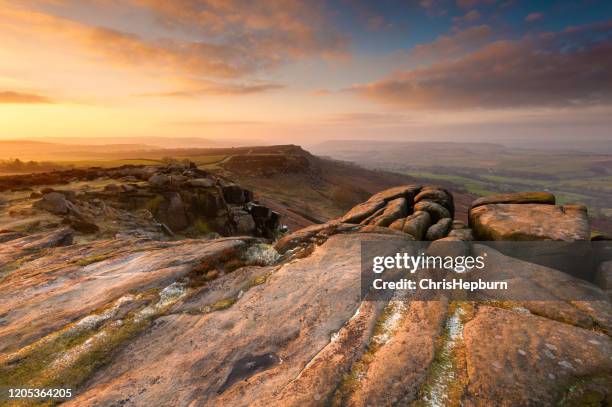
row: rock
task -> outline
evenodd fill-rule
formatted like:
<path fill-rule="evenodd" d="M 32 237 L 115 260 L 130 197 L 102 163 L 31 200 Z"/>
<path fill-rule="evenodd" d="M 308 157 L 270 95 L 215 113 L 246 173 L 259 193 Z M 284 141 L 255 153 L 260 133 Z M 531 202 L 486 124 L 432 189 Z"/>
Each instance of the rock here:
<path fill-rule="evenodd" d="M 432 222 L 436 222 L 441 219 L 446 218 L 451 218 L 450 211 L 441 205 L 435 202 L 427 200 L 422 200 L 414 205 L 414 211 L 424 211 L 429 213 L 432 219 Z"/>
<path fill-rule="evenodd" d="M 157 173 L 153 175 L 148 179 L 148 182 L 151 187 L 158 188 L 162 188 L 170 182 L 170 178 L 167 175 L 163 174 Z"/>
<path fill-rule="evenodd" d="M 257 219 L 258 218 L 267 219 L 270 215 L 270 209 L 262 205 L 254 204 L 250 206 L 250 212 L 253 218 Z"/>
<path fill-rule="evenodd" d="M 340 219 L 341 222 L 355 224 L 360 223 L 367 218 L 371 216 L 385 206 L 385 200 L 379 200 L 373 201 L 369 200 L 367 202 L 359 204 L 354 207 L 346 214 Z"/>
<path fill-rule="evenodd" d="M 237 208 L 232 211 L 232 215 L 233 219 L 236 224 L 236 230 L 239 235 L 246 235 L 253 234 L 255 231 L 256 224 L 253 218 L 253 216 L 244 210 Z"/>
<path fill-rule="evenodd" d="M 453 230 L 464 229 L 468 228 L 468 226 L 465 222 L 458 220 L 453 220 L 452 229 Z"/>
<path fill-rule="evenodd" d="M 100 230 L 98 226 L 94 223 L 90 221 L 80 218 L 70 217 L 66 219 L 67 223 L 71 226 L 71 228 L 78 232 L 85 234 L 92 234 L 96 233 Z"/>
<path fill-rule="evenodd" d="M 417 203 L 424 200 L 431 201 L 439 204 L 445 207 L 450 212 L 451 216 L 454 216 L 454 204 L 452 195 L 448 191 L 441 189 L 428 189 L 425 187 L 422 191 L 417 194 L 414 199 L 414 202 Z"/>
<path fill-rule="evenodd" d="M 166 213 L 166 217 L 169 227 L 174 231 L 180 231 L 188 227 L 188 221 L 186 216 L 185 207 L 180 195 L 178 193 L 174 193 L 170 197 Z"/>
<path fill-rule="evenodd" d="M 30 194 L 30 198 L 34 199 L 41 198 L 43 195 L 41 193 L 37 192 L 33 192 Z"/>
<path fill-rule="evenodd" d="M 452 218 L 442 218 L 435 224 L 429 227 L 424 238 L 429 241 L 432 241 L 446 237 L 451 229 L 452 225 Z"/>
<path fill-rule="evenodd" d="M 369 222 L 371 224 L 382 227 L 387 226 L 397 219 L 404 218 L 407 214 L 408 210 L 408 206 L 406 198 L 397 198 L 393 200 L 388 202 L 387 205 L 381 215 Z"/>
<path fill-rule="evenodd" d="M 104 191 L 117 193 L 122 191 L 123 189 L 119 185 L 112 183 L 114 184 L 109 184 L 104 187 Z"/>
<path fill-rule="evenodd" d="M 595 233 L 592 233 L 591 241 L 608 241 L 612 240 L 612 235 L 607 234 L 598 232 L 593 232 Z"/>
<path fill-rule="evenodd" d="M 431 224 L 431 216 L 428 212 L 422 211 L 415 211 L 412 215 L 408 216 L 405 220 L 403 228 L 403 232 L 411 235 L 417 240 L 423 240 L 426 233 Z"/>
<path fill-rule="evenodd" d="M 498 405 L 501 399 L 506 406 L 543 406 L 556 405 L 566 395 L 572 396 L 571 392 L 567 392 L 570 383 L 576 383 L 576 378 L 589 378 L 575 389 L 587 385 L 603 372 L 612 372 L 612 341 L 606 335 L 527 313 L 485 306 L 480 306 L 474 318 L 466 324 L 464 331 L 465 355 L 467 370 L 467 384 L 465 398 L 475 406 Z M 603 401 L 610 396 L 610 386 L 603 386 L 600 396 Z M 583 401 L 568 405 L 585 405 Z M 484 342 L 483 338 L 496 338 Z"/>
<path fill-rule="evenodd" d="M 186 182 L 190 186 L 200 188 L 209 188 L 215 186 L 215 182 L 213 179 L 205 178 L 199 178 L 195 179 L 191 179 Z"/>
<path fill-rule="evenodd" d="M 42 199 L 34 203 L 34 206 L 39 209 L 42 209 L 57 215 L 66 215 L 69 211 L 68 202 L 63 194 L 56 192 L 50 192 L 43 195 Z"/>
<path fill-rule="evenodd" d="M 555 197 L 553 194 L 546 192 L 518 192 L 516 193 L 503 194 L 483 197 L 477 199 L 472 203 L 471 208 L 489 204 L 542 204 L 555 205 Z"/>
<path fill-rule="evenodd" d="M 586 208 L 581 206 L 568 205 L 562 206 L 535 204 L 489 204 L 476 207 L 470 210 L 469 219 L 476 240 L 556 240 L 563 241 L 590 240 L 590 228 Z"/>
<path fill-rule="evenodd" d="M 388 226 L 391 229 L 395 230 L 402 231 L 406 220 L 405 218 L 401 218 L 394 221 Z"/>
<path fill-rule="evenodd" d="M 374 202 L 383 201 L 387 202 L 401 197 L 405 198 L 412 204 L 414 196 L 420 189 L 422 187 L 419 185 L 404 185 L 382 191 L 375 194 L 371 196 L 368 200 L 368 202 Z"/>
<path fill-rule="evenodd" d="M 474 239 L 472 229 L 468 228 L 463 228 L 459 229 L 454 229 L 449 232 L 448 237 L 451 237 L 459 239 L 457 240 L 468 241 L 473 241 Z"/>
<path fill-rule="evenodd" d="M 612 260 L 608 260 L 601 263 L 598 268 L 596 273 L 594 283 L 607 293 L 612 303 Z"/>
<path fill-rule="evenodd" d="M 242 204 L 248 202 L 252 200 L 252 193 L 249 191 L 242 188 L 237 185 L 229 184 L 231 185 L 226 185 L 222 187 L 223 195 L 227 203 L 232 204 Z"/>
<path fill-rule="evenodd" d="M 26 236 L 26 234 L 22 232 L 7 230 L 4 230 L 0 231 L 0 243 L 4 243 L 13 240 L 21 238 Z"/>
<path fill-rule="evenodd" d="M 7 241 L 0 245 L 0 269 L 6 264 L 12 261 L 17 260 L 26 254 L 49 248 L 68 246 L 73 243 L 74 233 L 72 229 L 68 228 L 56 229 L 50 232 L 38 233 Z"/>

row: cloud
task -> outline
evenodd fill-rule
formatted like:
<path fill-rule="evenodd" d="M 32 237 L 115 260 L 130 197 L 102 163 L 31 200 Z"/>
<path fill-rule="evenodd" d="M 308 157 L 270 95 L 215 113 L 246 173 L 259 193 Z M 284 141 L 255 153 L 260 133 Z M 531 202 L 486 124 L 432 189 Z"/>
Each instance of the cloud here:
<path fill-rule="evenodd" d="M 419 4 L 426 11 L 429 16 L 445 16 L 448 12 L 443 1 L 439 0 L 420 0 Z"/>
<path fill-rule="evenodd" d="M 453 17 L 453 21 L 456 23 L 469 23 L 473 22 L 477 20 L 481 17 L 481 13 L 478 10 L 474 9 L 464 14 L 466 15 L 455 17 Z"/>
<path fill-rule="evenodd" d="M 436 40 L 431 43 L 417 45 L 410 51 L 409 56 L 410 60 L 421 62 L 428 61 L 435 59 L 457 57 L 484 45 L 490 41 L 493 33 L 492 29 L 488 25 L 472 26 L 464 30 L 457 31 L 451 35 L 441 35 Z"/>
<path fill-rule="evenodd" d="M 612 104 L 612 40 L 610 36 L 611 23 L 601 25 L 574 27 L 559 33 L 551 33 L 535 38 L 526 38 L 520 41 L 498 41 L 487 45 L 459 59 L 434 63 L 428 66 L 396 73 L 385 79 L 372 83 L 353 86 L 351 90 L 368 98 L 387 104 L 416 109 L 485 109 L 531 107 L 570 107 Z"/>
<path fill-rule="evenodd" d="M 264 82 L 262 83 L 220 83 L 208 81 L 197 81 L 192 83 L 190 87 L 182 89 L 169 91 L 145 93 L 136 95 L 142 97 L 160 97 L 183 98 L 193 98 L 208 95 L 242 95 L 260 93 L 284 88 L 284 86 L 280 84 Z"/>
<path fill-rule="evenodd" d="M 469 9 L 479 5 L 493 4 L 497 0 L 457 0 L 456 2 L 458 7 L 465 9 Z"/>
<path fill-rule="evenodd" d="M 539 20 L 543 18 L 545 14 L 541 13 L 534 12 L 527 15 L 524 20 L 527 22 L 534 22 Z"/>
<path fill-rule="evenodd" d="M 154 14 L 156 25 L 166 27 L 164 38 L 153 38 L 157 31 L 144 33 L 128 32 L 94 25 L 58 16 L 33 6 L 29 8 L 6 5 L 0 7 L 1 28 L 59 43 L 62 47 L 77 46 L 88 55 L 112 65 L 152 69 L 162 72 L 179 72 L 186 76 L 193 75 L 226 78 L 234 78 L 248 75 L 261 70 L 273 68 L 293 60 L 311 57 L 336 57 L 346 55 L 347 38 L 339 34 L 327 20 L 322 3 L 315 1 L 306 3 L 296 0 L 282 0 L 282 4 L 271 0 L 225 0 L 179 0 L 175 1 L 131 0 L 131 9 L 123 4 L 111 2 L 107 9 L 120 15 L 128 10 L 142 16 Z M 77 2 L 65 0 L 58 2 L 67 5 Z"/>
<path fill-rule="evenodd" d="M 10 91 L 0 91 L 0 104 L 43 104 L 54 103 L 48 97 L 30 93 L 25 93 Z"/>

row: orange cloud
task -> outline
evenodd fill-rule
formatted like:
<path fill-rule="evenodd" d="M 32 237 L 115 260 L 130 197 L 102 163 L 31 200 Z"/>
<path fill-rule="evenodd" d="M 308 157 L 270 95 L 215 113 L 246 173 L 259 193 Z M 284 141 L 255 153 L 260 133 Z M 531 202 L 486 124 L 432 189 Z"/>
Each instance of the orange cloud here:
<path fill-rule="evenodd" d="M 330 57 L 344 54 L 347 40 L 336 32 L 326 20 L 319 2 L 306 3 L 294 0 L 272 1 L 211 0 L 201 1 L 179 1 L 131 0 L 141 14 L 154 12 L 157 23 L 188 35 L 174 35 L 169 38 L 150 39 L 144 35 L 89 25 L 79 21 L 57 16 L 34 8 L 15 7 L 4 3 L 0 9 L 0 29 L 10 29 L 16 32 L 62 41 L 62 45 L 76 45 L 90 55 L 103 58 L 107 63 L 140 68 L 145 67 L 187 75 L 209 76 L 230 78 L 242 76 L 296 59 L 315 56 Z"/>
<path fill-rule="evenodd" d="M 492 29 L 487 25 L 475 26 L 456 32 L 452 35 L 441 35 L 434 41 L 430 43 L 415 45 L 408 56 L 411 60 L 422 63 L 432 59 L 449 58 L 460 56 L 464 54 L 488 43 L 493 33 Z"/>
<path fill-rule="evenodd" d="M 10 91 L 0 91 L 0 104 L 39 104 L 54 103 L 47 97 L 30 93 L 25 93 Z"/>
<path fill-rule="evenodd" d="M 608 25 L 576 28 L 560 33 L 553 33 L 545 37 L 546 41 L 541 44 L 529 39 L 517 42 L 501 41 L 490 44 L 460 59 L 435 63 L 429 66 L 400 72 L 380 81 L 355 86 L 350 89 L 366 97 L 383 103 L 417 109 L 484 109 L 530 107 L 574 107 L 612 104 L 612 40 L 608 39 L 595 43 L 579 43 L 569 50 L 567 45 L 579 40 L 588 31 L 598 32 L 607 29 Z"/>
<path fill-rule="evenodd" d="M 241 95 L 259 93 L 283 88 L 283 85 L 272 83 L 246 83 L 234 84 L 220 83 L 209 81 L 194 82 L 190 88 L 163 92 L 157 92 L 140 94 L 136 96 L 151 97 L 165 97 L 188 98 L 192 98 L 205 95 Z"/>

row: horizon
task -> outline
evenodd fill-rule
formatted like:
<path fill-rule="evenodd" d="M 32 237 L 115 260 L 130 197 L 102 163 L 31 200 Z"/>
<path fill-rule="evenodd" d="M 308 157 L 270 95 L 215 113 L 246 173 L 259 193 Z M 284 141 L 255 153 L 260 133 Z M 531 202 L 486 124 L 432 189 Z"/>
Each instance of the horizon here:
<path fill-rule="evenodd" d="M 115 2 L 33 1 L 25 5 L 12 1 L 0 0 L 0 37 L 4 46 L 0 50 L 0 140 L 19 139 L 51 140 L 60 138 L 91 142 L 98 138 L 203 138 L 218 143 L 249 143 L 314 145 L 331 140 L 439 141 L 513 143 L 576 142 L 577 138 L 604 142 L 612 139 L 609 130 L 612 119 L 612 4 L 601 1 L 530 2 L 483 0 L 424 0 L 407 4 L 391 1 L 374 5 L 367 2 L 320 1 L 313 3 L 288 0 L 282 9 L 268 1 L 217 3 L 212 1 L 163 3 L 152 1 Z"/>

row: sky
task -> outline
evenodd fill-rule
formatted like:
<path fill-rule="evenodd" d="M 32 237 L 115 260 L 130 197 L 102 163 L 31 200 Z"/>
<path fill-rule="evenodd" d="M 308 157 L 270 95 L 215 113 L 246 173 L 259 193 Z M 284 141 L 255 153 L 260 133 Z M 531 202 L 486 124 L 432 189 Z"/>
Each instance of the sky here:
<path fill-rule="evenodd" d="M 612 2 L 605 0 L 541 1 L 497 0 L 407 0 L 400 1 L 320 0 L 36 0 L 14 1 L 0 0 L 0 139 L 71 137 L 92 140 L 97 137 L 201 137 L 216 140 L 245 140 L 306 145 L 332 139 L 407 140 L 551 140 L 612 140 Z"/>

